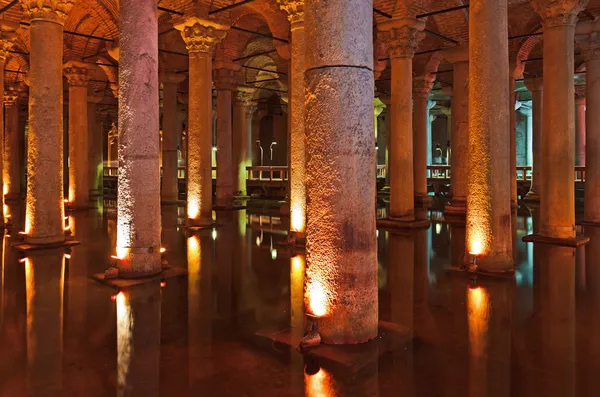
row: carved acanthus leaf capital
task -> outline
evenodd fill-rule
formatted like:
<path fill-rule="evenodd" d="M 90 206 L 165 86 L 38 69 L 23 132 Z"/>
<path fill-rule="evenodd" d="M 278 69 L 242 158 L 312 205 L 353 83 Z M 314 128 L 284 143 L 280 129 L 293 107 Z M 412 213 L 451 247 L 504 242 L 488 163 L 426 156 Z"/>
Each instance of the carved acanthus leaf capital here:
<path fill-rule="evenodd" d="M 70 61 L 65 63 L 63 69 L 64 74 L 70 86 L 81 86 L 86 87 L 89 83 L 89 81 L 95 68 L 95 65 L 81 62 L 74 61 Z"/>
<path fill-rule="evenodd" d="M 32 21 L 37 20 L 43 20 L 55 22 L 63 24 L 67 18 L 69 12 L 77 0 L 19 0 L 24 12 Z"/>
<path fill-rule="evenodd" d="M 575 39 L 579 47 L 582 51 L 584 58 L 586 62 L 594 60 L 600 59 L 600 21 L 595 20 L 591 22 L 588 21 L 579 23 L 576 28 L 576 32 Z"/>
<path fill-rule="evenodd" d="M 413 79 L 413 97 L 427 98 L 430 92 L 434 85 L 435 78 L 430 75 L 419 77 Z"/>
<path fill-rule="evenodd" d="M 235 102 L 237 106 L 247 107 L 249 106 L 256 105 L 254 98 L 256 91 L 256 89 L 248 87 L 238 87 L 235 97 Z"/>
<path fill-rule="evenodd" d="M 11 85 L 7 85 L 3 96 L 3 102 L 6 107 L 17 105 L 22 93 L 22 92 L 17 86 Z"/>
<path fill-rule="evenodd" d="M 16 30 L 19 28 L 19 24 L 15 22 L 5 21 L 0 21 L 0 60 L 3 61 L 7 59 L 8 53 L 12 46 L 17 36 Z"/>
<path fill-rule="evenodd" d="M 401 19 L 391 20 L 380 25 L 379 27 L 380 31 L 378 37 L 387 45 L 390 58 L 412 58 L 418 46 L 424 37 L 423 30 L 425 26 L 425 22 L 411 18 L 403 18 Z"/>
<path fill-rule="evenodd" d="M 578 19 L 577 15 L 587 6 L 589 0 L 532 0 L 531 3 L 532 8 L 541 16 L 544 29 L 560 26 L 574 26 Z"/>
<path fill-rule="evenodd" d="M 222 41 L 226 35 L 229 27 L 211 20 L 199 18 L 195 16 L 189 16 L 178 20 L 173 23 L 174 27 L 180 31 L 187 48 L 190 53 L 211 53 L 214 47 Z"/>
<path fill-rule="evenodd" d="M 295 25 L 302 24 L 304 21 L 304 0 L 276 0 L 282 10 L 286 11 L 288 14 L 288 19 L 293 29 Z"/>
<path fill-rule="evenodd" d="M 213 71 L 213 81 L 214 85 L 217 90 L 226 90 L 233 91 L 236 87 L 235 69 L 222 67 L 223 68 L 218 68 L 219 64 L 214 64 L 215 69 Z"/>

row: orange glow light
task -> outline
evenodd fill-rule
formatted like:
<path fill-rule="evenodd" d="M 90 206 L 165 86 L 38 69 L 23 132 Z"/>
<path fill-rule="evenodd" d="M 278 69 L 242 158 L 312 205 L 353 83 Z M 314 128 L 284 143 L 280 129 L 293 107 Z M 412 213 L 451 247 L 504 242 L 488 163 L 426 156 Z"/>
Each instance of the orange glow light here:
<path fill-rule="evenodd" d="M 71 259 L 71 255 L 69 254 L 64 254 L 65 258 L 67 259 Z"/>
<path fill-rule="evenodd" d="M 335 395 L 335 391 L 333 388 L 333 381 L 331 375 L 327 371 L 322 368 L 320 368 L 318 372 L 313 375 L 309 375 L 305 373 L 305 383 L 306 391 L 305 395 L 309 397 L 326 397 Z"/>
<path fill-rule="evenodd" d="M 316 316 L 320 317 L 324 316 L 327 312 L 327 294 L 324 286 L 320 282 L 316 281 L 311 281 L 307 286 L 307 295 L 309 303 L 309 308 L 311 313 Z"/>
<path fill-rule="evenodd" d="M 164 287 L 168 284 L 166 282 L 162 281 L 160 284 L 161 287 Z"/>
<path fill-rule="evenodd" d="M 166 248 L 162 247 L 160 249 L 160 253 L 162 253 L 166 252 Z"/>
<path fill-rule="evenodd" d="M 19 259 L 19 263 L 25 263 L 27 260 L 26 256 L 25 258 L 23 258 Z"/>
<path fill-rule="evenodd" d="M 478 256 L 482 254 L 483 250 L 482 244 L 480 239 L 478 238 L 474 238 L 470 245 L 469 253 L 472 255 Z"/>
<path fill-rule="evenodd" d="M 197 201 L 195 200 L 190 200 L 189 199 L 187 208 L 188 218 L 191 219 L 195 219 L 198 217 L 199 213 L 199 205 Z"/>
<path fill-rule="evenodd" d="M 304 232 L 305 228 L 305 223 L 304 218 L 301 207 L 295 207 L 291 212 L 291 230 L 293 231 L 300 232 Z"/>

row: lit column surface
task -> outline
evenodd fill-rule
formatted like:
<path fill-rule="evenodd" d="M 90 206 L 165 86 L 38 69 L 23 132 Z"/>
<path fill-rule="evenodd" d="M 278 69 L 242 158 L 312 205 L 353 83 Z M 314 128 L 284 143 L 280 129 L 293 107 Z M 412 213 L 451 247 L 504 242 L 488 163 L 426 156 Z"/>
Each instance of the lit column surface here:
<path fill-rule="evenodd" d="M 306 129 L 307 171 L 306 175 L 307 195 L 307 264 L 306 297 L 307 311 L 318 317 L 319 332 L 324 343 L 337 344 L 365 342 L 377 336 L 378 312 L 375 207 L 376 188 L 375 149 L 373 142 L 373 101 L 374 95 L 373 64 L 372 1 L 356 0 L 328 0 L 307 2 L 305 12 L 306 46 L 312 49 L 306 55 Z"/>
<path fill-rule="evenodd" d="M 158 24 L 156 4 L 155 0 L 121 0 L 120 5 L 119 109 L 119 163 L 117 233 L 117 255 L 120 259 L 118 265 L 120 277 L 138 277 L 161 272 L 160 245 L 161 237 L 159 145 L 158 51 Z"/>
<path fill-rule="evenodd" d="M 414 115 L 413 126 L 413 152 L 414 158 L 413 169 L 413 173 L 415 192 L 415 201 L 419 203 L 427 203 L 431 201 L 427 191 L 427 151 L 432 149 L 428 147 L 427 136 L 427 123 L 429 123 L 429 116 L 428 97 L 430 92 L 433 87 L 435 79 L 431 74 L 423 77 L 416 78 L 413 82 L 413 111 Z"/>
<path fill-rule="evenodd" d="M 532 110 L 533 132 L 532 147 L 533 155 L 532 176 L 530 189 L 525 198 L 526 201 L 540 202 L 540 192 L 542 162 L 542 133 L 543 79 L 540 77 L 531 78 L 525 79 L 525 85 L 532 94 Z"/>
<path fill-rule="evenodd" d="M 209 19 L 207 14 L 199 13 L 199 16 L 190 15 L 175 22 L 174 27 L 180 31 L 189 52 L 189 92 L 187 146 L 187 222 L 189 226 L 205 226 L 212 225 L 212 167 L 211 163 L 212 135 L 212 48 L 223 39 L 228 28 Z"/>
<path fill-rule="evenodd" d="M 423 37 L 424 21 L 411 18 L 396 18 L 379 24 L 380 38 L 387 44 L 391 62 L 391 103 L 390 112 L 395 121 L 391 125 L 390 148 L 392 152 L 390 167 L 393 171 L 390 180 L 390 219 L 405 221 L 411 221 L 415 220 L 414 204 L 413 147 L 413 126 L 412 113 L 413 109 L 412 96 L 412 65 L 415 50 Z"/>
<path fill-rule="evenodd" d="M 252 166 L 252 157 L 251 153 L 252 147 L 251 138 L 252 116 L 256 108 L 257 103 L 252 101 L 255 90 L 251 88 L 238 87 L 233 109 L 233 149 L 234 165 L 233 172 L 234 196 L 247 196 L 247 167 Z"/>
<path fill-rule="evenodd" d="M 584 213 L 584 220 L 588 222 L 600 223 L 600 112 L 596 111 L 600 106 L 600 23 L 585 23 L 577 26 L 577 37 L 579 46 L 583 51 L 586 64 L 586 89 L 587 105 L 590 111 L 585 112 L 586 134 L 586 151 L 585 162 L 586 170 L 585 175 L 586 179 Z"/>
<path fill-rule="evenodd" d="M 587 5 L 587 0 L 533 0 L 531 4 L 534 10 L 541 16 L 544 35 L 543 51 L 544 85 L 542 129 L 544 136 L 542 140 L 542 163 L 540 236 L 566 239 L 575 237 L 574 165 L 574 141 L 575 135 L 574 126 L 574 37 L 577 14 Z"/>
<path fill-rule="evenodd" d="M 163 86 L 163 103 L 162 148 L 162 171 L 161 194 L 161 200 L 166 203 L 178 202 L 178 159 L 177 144 L 180 127 L 177 114 L 177 99 L 178 83 L 183 81 L 186 76 L 181 74 L 167 74 L 163 73 L 159 76 Z"/>
<path fill-rule="evenodd" d="M 73 4 L 72 0 L 55 0 L 42 3 L 36 0 L 19 0 L 25 13 L 31 20 L 30 32 L 29 113 L 26 214 L 25 229 L 27 243 L 37 244 L 57 243 L 65 240 L 64 227 L 63 176 L 63 25 Z"/>
<path fill-rule="evenodd" d="M 576 146 L 575 161 L 575 166 L 586 166 L 586 98 L 584 92 L 582 96 L 577 95 L 575 100 L 576 122 L 576 129 L 575 142 Z M 586 83 L 587 81 L 587 69 L 586 71 Z M 577 87 L 579 89 L 585 87 Z"/>
<path fill-rule="evenodd" d="M 70 206 L 74 209 L 82 209 L 90 206 L 89 199 L 90 187 L 89 172 L 89 139 L 87 97 L 87 88 L 95 65 L 72 61 L 68 61 L 64 66 L 63 70 L 69 84 L 69 178 L 69 194 L 68 198 Z"/>
<path fill-rule="evenodd" d="M 3 171 L 3 184 L 4 182 L 3 192 L 7 200 L 16 200 L 20 198 L 21 194 L 20 187 L 21 182 L 20 180 L 21 170 L 20 166 L 21 158 L 19 139 L 19 93 L 15 90 L 6 90 L 4 93 L 5 121 Z"/>
<path fill-rule="evenodd" d="M 235 84 L 234 71 L 239 70 L 240 66 L 230 62 L 215 62 L 213 74 L 213 79 L 215 87 L 217 91 L 217 152 L 216 205 L 220 208 L 232 208 L 233 204 L 233 162 L 232 151 L 233 147 L 232 142 L 232 92 L 235 88 Z"/>
<path fill-rule="evenodd" d="M 98 196 L 103 194 L 103 152 L 102 148 L 103 142 L 102 127 L 97 112 L 97 104 L 102 101 L 103 97 L 88 97 L 87 111 L 88 117 L 88 125 L 89 143 L 88 147 L 89 151 L 89 157 L 88 172 L 90 184 L 90 196 Z"/>
<path fill-rule="evenodd" d="M 10 49 L 16 36 L 15 30 L 19 27 L 17 23 L 0 21 L 0 66 L 2 69 L 0 72 L 0 82 L 2 82 L 2 91 L 4 91 L 4 69 L 7 56 Z M 9 178 L 7 174 L 8 165 L 5 161 L 5 157 L 6 148 L 4 147 L 6 140 L 5 123 L 4 119 L 7 114 L 0 115 L 0 131 L 4 134 L 2 139 L 0 139 L 0 178 L 3 191 L 2 192 L 0 205 L 4 206 L 4 202 L 5 196 L 8 192 L 7 185 Z M 0 95 L 0 110 L 3 110 L 3 105 L 4 95 Z M 5 222 L 5 213 L 1 219 L 2 226 Z"/>
<path fill-rule="evenodd" d="M 468 182 L 466 233 L 467 252 L 478 256 L 478 264 L 481 270 L 499 272 L 512 270 L 511 192 L 509 176 L 510 166 L 510 157 L 508 141 L 510 137 L 509 130 L 508 98 L 509 90 L 507 79 L 498 78 L 498 76 L 508 76 L 507 7 L 507 0 L 476 0 L 471 3 L 469 23 L 469 35 L 472 39 L 469 43 L 469 123 Z"/>
<path fill-rule="evenodd" d="M 290 217 L 290 230 L 304 235 L 306 227 L 306 159 L 305 136 L 305 66 L 306 49 L 304 15 L 304 0 L 277 0 L 281 8 L 287 12 L 291 27 L 291 45 L 289 109 L 291 117 L 291 130 L 289 136 L 289 153 Z"/>
<path fill-rule="evenodd" d="M 460 217 L 465 217 L 466 213 L 468 186 L 468 158 L 469 136 L 469 50 L 468 46 L 460 46 L 443 52 L 444 56 L 453 66 L 453 79 L 452 114 L 451 157 L 450 161 L 451 167 L 451 179 L 452 199 L 449 205 L 445 207 L 445 214 Z"/>

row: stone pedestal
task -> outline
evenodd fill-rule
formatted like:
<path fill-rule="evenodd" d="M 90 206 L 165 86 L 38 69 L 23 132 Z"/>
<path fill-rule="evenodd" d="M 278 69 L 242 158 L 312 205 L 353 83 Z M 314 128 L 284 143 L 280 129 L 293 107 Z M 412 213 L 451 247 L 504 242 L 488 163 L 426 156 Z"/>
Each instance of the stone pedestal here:
<path fill-rule="evenodd" d="M 476 0 L 471 2 L 469 25 L 470 36 L 469 47 L 469 120 L 468 185 L 466 231 L 467 261 L 470 255 L 477 257 L 477 263 L 481 270 L 488 272 L 508 272 L 514 269 L 512 250 L 510 164 L 509 142 L 510 137 L 509 130 L 510 117 L 508 112 L 509 94 L 508 80 L 498 76 L 509 76 L 508 51 L 507 0 Z"/>
<path fill-rule="evenodd" d="M 468 187 L 467 183 L 468 177 L 469 120 L 469 51 L 468 46 L 463 46 L 444 51 L 443 56 L 453 64 L 453 79 L 452 114 L 451 157 L 450 161 L 451 167 L 451 178 L 452 200 L 445 208 L 445 216 L 459 218 L 463 223 L 466 215 L 466 210 Z"/>
<path fill-rule="evenodd" d="M 233 110 L 233 173 L 234 195 L 240 197 L 247 197 L 247 167 L 252 166 L 252 139 L 251 135 L 252 123 L 252 116 L 256 108 L 257 102 L 252 101 L 255 90 L 251 88 L 239 87 L 236 95 L 236 99 Z"/>
<path fill-rule="evenodd" d="M 178 203 L 178 157 L 177 144 L 181 126 L 178 122 L 177 107 L 177 99 L 178 83 L 182 82 L 186 76 L 182 74 L 173 74 L 161 73 L 159 77 L 163 87 L 163 112 L 162 135 L 162 168 L 161 191 L 161 203 Z"/>
<path fill-rule="evenodd" d="M 116 252 L 119 277 L 130 278 L 149 276 L 161 272 L 160 244 L 161 239 L 160 186 L 159 143 L 158 50 L 158 18 L 155 0 L 120 0 L 119 111 L 119 173 L 117 227 L 117 243 Z"/>
<path fill-rule="evenodd" d="M 20 178 L 21 174 L 21 159 L 19 121 L 19 102 L 20 94 L 13 86 L 13 89 L 8 89 L 4 91 L 4 121 L 5 131 L 4 135 L 3 174 L 3 191 L 6 201 L 21 199 L 21 182 Z"/>
<path fill-rule="evenodd" d="M 427 152 L 432 148 L 428 145 L 427 138 L 427 125 L 429 121 L 428 95 L 433 87 L 435 79 L 431 74 L 423 77 L 416 78 L 413 82 L 413 174 L 415 190 L 415 202 L 422 204 L 431 204 L 432 198 L 428 195 L 427 184 Z"/>
<path fill-rule="evenodd" d="M 413 160 L 412 79 L 412 63 L 415 50 L 422 38 L 425 21 L 408 18 L 395 18 L 379 25 L 381 39 L 387 44 L 391 60 L 391 114 L 394 119 L 390 132 L 390 147 L 393 153 L 390 163 L 390 167 L 393 171 L 390 180 L 390 218 L 407 224 L 415 220 Z"/>
<path fill-rule="evenodd" d="M 71 61 L 64 65 L 64 73 L 69 84 L 69 189 L 68 204 L 71 209 L 90 209 L 89 195 L 90 191 L 89 166 L 89 139 L 87 90 L 89 81 L 95 65 Z"/>
<path fill-rule="evenodd" d="M 36 0 L 22 0 L 21 5 L 25 13 L 31 20 L 29 36 L 30 44 L 28 159 L 25 234 L 26 242 L 30 244 L 51 244 L 65 241 L 64 224 L 63 176 L 63 26 L 69 11 L 73 4 L 71 0 L 60 0 L 41 3 Z"/>
<path fill-rule="evenodd" d="M 533 134 L 532 138 L 533 158 L 533 165 L 531 185 L 529 191 L 524 199 L 525 201 L 536 202 L 540 202 L 540 184 L 542 173 L 542 133 L 543 79 L 539 77 L 525 79 L 525 84 L 532 94 L 532 108 Z"/>
<path fill-rule="evenodd" d="M 213 47 L 223 39 L 228 28 L 208 19 L 208 15 L 201 13 L 197 15 L 190 15 L 174 22 L 174 27 L 180 31 L 189 52 L 189 84 L 187 150 L 187 224 L 191 227 L 204 227 L 213 225 L 212 214 L 212 167 L 211 163 L 212 135 L 212 55 Z"/>
<path fill-rule="evenodd" d="M 305 297 L 308 313 L 317 317 L 318 329 L 324 344 L 352 344 L 364 342 L 377 337 L 378 315 L 375 204 L 375 146 L 373 142 L 373 70 L 372 3 L 361 0 L 328 0 L 307 2 L 305 12 L 306 46 L 312 50 L 306 52 L 306 132 L 307 166 L 306 170 L 307 208 L 306 258 L 307 262 Z"/>
<path fill-rule="evenodd" d="M 533 0 L 530 4 L 543 19 L 544 43 L 543 56 L 544 76 L 543 81 L 544 87 L 542 128 L 544 136 L 542 140 L 542 168 L 540 228 L 539 234 L 544 238 L 572 240 L 576 235 L 575 228 L 574 171 L 574 140 L 575 136 L 574 125 L 574 37 L 577 14 L 582 11 L 587 2 L 586 0 Z"/>

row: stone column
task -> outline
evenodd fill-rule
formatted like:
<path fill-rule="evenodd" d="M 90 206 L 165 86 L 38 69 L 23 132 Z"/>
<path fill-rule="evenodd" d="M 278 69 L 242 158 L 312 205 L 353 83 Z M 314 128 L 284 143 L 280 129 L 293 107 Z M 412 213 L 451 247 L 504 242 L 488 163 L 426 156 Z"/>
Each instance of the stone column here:
<path fill-rule="evenodd" d="M 235 82 L 234 71 L 239 70 L 240 66 L 233 63 L 220 61 L 215 63 L 215 69 L 213 73 L 213 80 L 217 93 L 217 113 L 216 144 L 217 150 L 216 154 L 217 160 L 216 199 L 216 207 L 223 209 L 231 209 L 233 206 L 233 159 L 232 152 L 233 148 L 232 139 L 232 92 L 235 88 Z"/>
<path fill-rule="evenodd" d="M 600 224 L 600 113 L 596 110 L 600 108 L 600 22 L 587 22 L 578 24 L 576 32 L 578 43 L 583 52 L 586 66 L 586 96 L 590 111 L 585 113 L 586 135 L 586 154 L 585 158 L 586 174 L 586 181 L 584 195 L 584 221 L 587 223 Z"/>
<path fill-rule="evenodd" d="M 53 0 L 42 3 L 36 0 L 19 0 L 24 12 L 31 20 L 30 32 L 29 113 L 28 148 L 28 169 L 25 230 L 27 242 L 33 244 L 61 243 L 65 240 L 64 225 L 63 172 L 63 25 L 69 11 L 73 4 L 72 0 Z"/>
<path fill-rule="evenodd" d="M 2 84 L 2 91 L 4 91 L 4 68 L 9 49 L 12 47 L 13 42 L 17 35 L 15 31 L 20 25 L 10 22 L 0 21 L 0 66 L 2 70 L 0 72 L 0 81 Z M 8 180 L 7 170 L 8 166 L 5 162 L 5 138 L 0 139 L 0 140 L 0 174 L 2 190 L 2 194 L 0 198 L 0 204 L 4 209 L 4 204 L 5 196 L 8 192 L 7 182 Z M 5 115 L 0 115 L 0 131 L 5 135 L 4 119 Z M 5 217 L 6 215 L 3 210 L 0 224 L 5 225 Z M 2 104 L 4 98 L 3 94 L 0 98 L 0 110 L 4 110 Z"/>
<path fill-rule="evenodd" d="M 497 76 L 508 76 L 508 49 L 507 0 L 476 0 L 471 2 L 469 25 L 470 40 L 469 45 L 469 128 L 468 177 L 466 235 L 467 252 L 478 257 L 477 263 L 481 270 L 492 272 L 512 271 L 514 267 L 512 256 L 511 199 L 510 179 L 509 126 L 510 118 L 508 110 L 509 96 L 508 80 Z"/>
<path fill-rule="evenodd" d="M 467 45 L 444 51 L 444 56 L 453 66 L 452 123 L 451 146 L 451 179 L 452 199 L 449 205 L 445 207 L 445 215 L 461 218 L 465 218 L 467 207 L 468 179 L 469 122 L 469 49 Z"/>
<path fill-rule="evenodd" d="M 508 109 L 510 117 L 510 168 L 511 198 L 511 204 L 514 208 L 518 206 L 517 177 L 516 178 L 517 156 L 516 121 L 517 95 L 515 91 L 515 79 L 521 75 L 524 67 L 522 63 L 511 57 L 509 60 L 509 92 Z"/>
<path fill-rule="evenodd" d="M 96 197 L 103 195 L 103 145 L 102 128 L 101 123 L 98 118 L 97 109 L 97 104 L 101 102 L 104 97 L 92 97 L 88 96 L 87 110 L 89 143 L 88 149 L 89 157 L 88 173 L 90 192 L 90 197 Z"/>
<path fill-rule="evenodd" d="M 305 63 L 306 51 L 304 17 L 304 0 L 278 0 L 280 7 L 288 13 L 291 29 L 291 45 L 289 103 L 289 110 L 291 118 L 291 130 L 289 134 L 289 145 L 290 151 L 289 155 L 290 215 L 290 230 L 302 236 L 305 232 L 306 226 L 306 160 L 305 137 L 305 123 L 304 119 L 305 111 Z"/>
<path fill-rule="evenodd" d="M 372 1 L 356 0 L 329 0 L 326 7 L 322 1 L 311 1 L 306 3 L 306 46 L 312 50 L 306 52 L 306 87 L 307 215 L 306 251 L 307 255 L 306 292 L 307 312 L 318 317 L 318 328 L 323 342 L 330 344 L 349 344 L 365 342 L 376 337 L 378 325 L 378 309 L 375 204 L 376 195 L 375 150 L 373 143 L 373 105 L 374 91 L 373 68 Z"/>
<path fill-rule="evenodd" d="M 161 272 L 160 246 L 161 236 L 160 188 L 159 141 L 158 52 L 158 18 L 155 0 L 120 0 L 119 112 L 119 165 L 117 229 L 117 257 L 121 258 L 118 262 L 119 277 L 141 277 Z"/>
<path fill-rule="evenodd" d="M 391 110 L 391 98 L 388 96 L 380 96 L 380 100 L 383 102 L 386 107 L 385 113 L 386 133 L 386 149 L 385 157 L 386 173 L 386 177 L 384 189 L 388 191 L 390 186 L 391 166 L 391 117 Z"/>
<path fill-rule="evenodd" d="M 431 75 L 416 78 L 413 82 L 413 173 L 415 192 L 415 202 L 423 204 L 430 204 L 432 200 L 427 191 L 427 151 L 431 152 L 431 146 L 427 139 L 427 125 L 429 122 L 429 114 L 428 97 L 430 92 L 434 85 L 435 77 Z"/>
<path fill-rule="evenodd" d="M 432 140 L 432 125 L 433 121 L 438 117 L 431 114 L 431 110 L 436 106 L 437 102 L 435 101 L 428 101 L 427 105 L 427 109 L 426 138 L 426 153 L 427 157 L 426 160 L 428 166 L 432 164 L 432 147 L 433 149 Z M 447 115 L 449 119 L 452 115 Z"/>
<path fill-rule="evenodd" d="M 69 85 L 69 191 L 68 201 L 71 209 L 83 209 L 90 208 L 89 195 L 90 191 L 89 168 L 89 131 L 88 127 L 87 90 L 89 80 L 93 71 L 94 65 L 69 60 L 64 66 L 64 73 Z"/>
<path fill-rule="evenodd" d="M 544 136 L 542 140 L 542 171 L 540 221 L 540 235 L 546 238 L 571 239 L 575 237 L 574 164 L 574 140 L 575 136 L 574 125 L 574 36 L 578 13 L 584 9 L 588 0 L 532 0 L 531 5 L 542 18 L 544 37 L 543 59 L 544 73 L 543 81 L 545 92 L 543 100 L 543 111 L 542 128 Z"/>
<path fill-rule="evenodd" d="M 21 183 L 21 166 L 20 168 L 21 161 L 19 121 L 19 92 L 15 89 L 8 89 L 4 91 L 4 109 L 5 127 L 4 131 L 3 180 L 3 192 L 6 200 L 17 200 L 21 198 L 21 191 L 20 187 Z"/>
<path fill-rule="evenodd" d="M 576 121 L 575 144 L 575 166 L 586 166 L 586 99 L 585 95 L 577 95 L 575 99 L 575 117 Z M 577 88 L 583 88 L 582 86 Z M 586 77 L 587 79 L 587 72 Z"/>
<path fill-rule="evenodd" d="M 425 21 L 409 18 L 394 18 L 379 25 L 381 39 L 387 44 L 391 61 L 391 113 L 396 121 L 391 126 L 391 149 L 393 153 L 390 164 L 394 172 L 393 176 L 390 180 L 390 219 L 409 223 L 415 220 L 414 201 L 413 153 L 412 92 L 412 63 L 415 50 L 423 36 L 422 31 L 425 26 Z"/>
<path fill-rule="evenodd" d="M 254 89 L 242 87 L 238 87 L 238 91 L 236 95 L 236 99 L 233 110 L 233 155 L 234 159 L 233 168 L 234 196 L 247 196 L 247 189 L 246 185 L 247 175 L 247 171 L 246 167 L 252 166 L 252 157 L 251 153 L 252 147 L 252 136 L 251 132 L 252 126 L 252 116 L 256 108 L 257 102 L 252 101 L 254 94 Z"/>
<path fill-rule="evenodd" d="M 212 215 L 212 167 L 211 163 L 212 147 L 212 53 L 214 46 L 223 39 L 228 28 L 208 19 L 208 14 L 206 10 L 196 10 L 195 14 L 186 16 L 174 23 L 174 27 L 180 30 L 189 52 L 189 92 L 188 115 L 187 148 L 187 225 L 194 227 L 209 226 L 213 224 Z"/>
<path fill-rule="evenodd" d="M 543 79 L 540 77 L 531 78 L 525 79 L 525 85 L 532 94 L 532 110 L 533 134 L 532 138 L 533 162 L 533 168 L 530 190 L 525 197 L 525 201 L 540 202 L 540 190 L 542 162 L 542 133 Z"/>
<path fill-rule="evenodd" d="M 177 110 L 177 97 L 178 83 L 182 82 L 186 76 L 181 74 L 175 74 L 161 73 L 159 78 L 163 86 L 163 114 L 162 137 L 162 168 L 161 201 L 164 203 L 178 203 L 178 157 L 177 148 L 179 129 Z"/>

